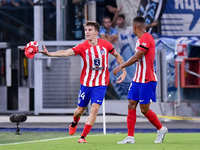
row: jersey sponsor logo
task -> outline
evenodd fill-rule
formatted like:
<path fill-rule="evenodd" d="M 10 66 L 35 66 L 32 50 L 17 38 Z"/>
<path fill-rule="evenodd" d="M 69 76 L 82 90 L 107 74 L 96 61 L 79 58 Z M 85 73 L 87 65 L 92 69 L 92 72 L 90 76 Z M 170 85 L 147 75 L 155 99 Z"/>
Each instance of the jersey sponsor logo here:
<path fill-rule="evenodd" d="M 101 102 L 101 100 L 97 100 L 97 102 Z"/>
<path fill-rule="evenodd" d="M 94 61 L 94 63 L 95 67 L 99 67 L 100 65 L 100 59 L 99 58 L 95 58 Z"/>
<path fill-rule="evenodd" d="M 96 68 L 92 67 L 89 69 L 96 70 L 103 70 L 105 68 L 103 67 L 98 67 Z"/>
<path fill-rule="evenodd" d="M 144 102 L 146 100 L 139 100 L 140 102 Z"/>
<path fill-rule="evenodd" d="M 99 58 L 95 58 L 93 62 L 94 62 L 94 66 L 96 67 L 92 67 L 89 69 L 96 70 L 103 70 L 105 68 L 103 67 L 99 67 L 100 65 L 100 59 Z"/>

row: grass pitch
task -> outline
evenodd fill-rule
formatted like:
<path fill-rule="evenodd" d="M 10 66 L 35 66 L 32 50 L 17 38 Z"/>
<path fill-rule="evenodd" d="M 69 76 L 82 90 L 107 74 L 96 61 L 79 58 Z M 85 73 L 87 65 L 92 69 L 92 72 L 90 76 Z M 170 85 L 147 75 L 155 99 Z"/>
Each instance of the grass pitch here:
<path fill-rule="evenodd" d="M 191 150 L 196 149 L 196 150 L 200 149 L 200 143 L 199 141 L 200 137 L 200 133 L 168 133 L 165 137 L 164 143 L 156 144 L 155 145 L 154 141 L 157 135 L 156 133 L 135 133 L 135 144 L 117 144 L 117 142 L 123 140 L 128 134 L 105 134 L 107 135 L 99 134 L 89 134 L 86 139 L 89 143 L 78 143 L 78 138 L 79 140 L 80 133 L 71 136 L 67 133 L 57 132 L 25 132 L 21 135 L 15 135 L 10 132 L 0 132 L 0 150 L 129 150 L 133 149 L 138 150 Z"/>

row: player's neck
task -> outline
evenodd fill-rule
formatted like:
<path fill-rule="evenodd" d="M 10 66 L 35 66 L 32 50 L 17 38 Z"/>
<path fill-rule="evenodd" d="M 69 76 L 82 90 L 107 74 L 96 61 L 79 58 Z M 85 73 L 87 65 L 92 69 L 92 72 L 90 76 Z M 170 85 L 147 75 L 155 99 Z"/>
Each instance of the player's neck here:
<path fill-rule="evenodd" d="M 146 32 L 147 31 L 141 31 L 137 33 L 137 37 L 139 38 L 143 36 Z"/>
<path fill-rule="evenodd" d="M 91 40 L 88 40 L 89 44 L 92 46 L 94 46 L 98 44 L 98 38 L 95 38 Z"/>

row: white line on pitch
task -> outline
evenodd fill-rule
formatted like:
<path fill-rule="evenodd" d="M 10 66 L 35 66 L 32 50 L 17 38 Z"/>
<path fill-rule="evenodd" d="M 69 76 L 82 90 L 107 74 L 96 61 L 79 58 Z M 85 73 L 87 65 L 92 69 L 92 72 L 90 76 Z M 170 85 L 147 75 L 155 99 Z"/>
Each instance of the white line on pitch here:
<path fill-rule="evenodd" d="M 44 142 L 49 141 L 58 140 L 70 138 L 81 137 L 79 136 L 72 136 L 68 137 L 63 137 L 59 138 L 47 139 L 34 141 L 20 142 L 14 143 L 0 144 L 0 146 L 11 145 L 25 144 L 30 143 Z M 96 135 L 88 135 L 91 136 L 95 136 L 100 135 L 98 134 Z"/>

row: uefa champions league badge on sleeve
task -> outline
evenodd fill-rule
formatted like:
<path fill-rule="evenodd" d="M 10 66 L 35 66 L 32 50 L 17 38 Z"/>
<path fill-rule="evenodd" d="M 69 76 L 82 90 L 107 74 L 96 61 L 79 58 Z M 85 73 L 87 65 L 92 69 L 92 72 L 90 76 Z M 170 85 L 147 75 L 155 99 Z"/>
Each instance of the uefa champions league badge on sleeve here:
<path fill-rule="evenodd" d="M 37 52 L 39 51 L 38 46 L 38 42 L 36 41 L 29 41 L 31 42 L 27 43 L 26 47 L 22 48 L 22 51 L 24 48 L 25 52 L 25 56 L 28 58 L 32 59 Z"/>

